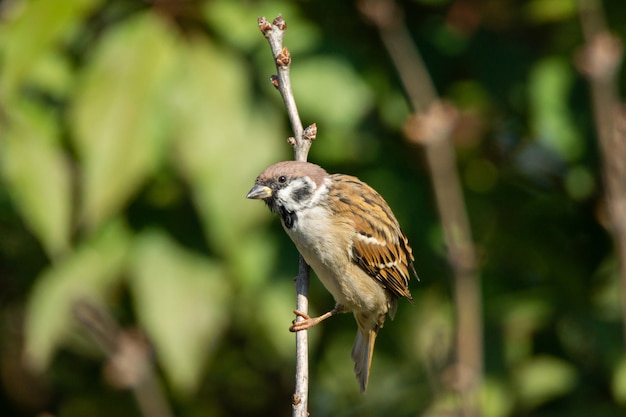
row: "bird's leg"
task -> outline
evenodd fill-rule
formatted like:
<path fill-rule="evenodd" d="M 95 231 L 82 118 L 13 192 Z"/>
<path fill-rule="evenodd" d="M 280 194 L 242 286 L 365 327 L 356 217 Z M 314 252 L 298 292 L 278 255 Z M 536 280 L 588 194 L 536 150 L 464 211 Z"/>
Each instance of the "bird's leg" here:
<path fill-rule="evenodd" d="M 295 332 L 305 330 L 318 324 L 324 320 L 337 314 L 343 312 L 343 307 L 337 304 L 332 310 L 325 313 L 317 317 L 312 318 L 307 314 L 298 310 L 294 310 L 295 315 L 303 318 L 305 320 L 298 321 L 294 320 L 288 331 Z"/>

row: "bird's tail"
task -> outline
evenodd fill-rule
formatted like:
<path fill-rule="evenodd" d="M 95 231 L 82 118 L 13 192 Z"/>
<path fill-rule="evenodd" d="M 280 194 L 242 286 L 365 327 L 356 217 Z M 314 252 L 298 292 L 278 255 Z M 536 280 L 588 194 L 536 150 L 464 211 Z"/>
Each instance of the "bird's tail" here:
<path fill-rule="evenodd" d="M 361 393 L 365 393 L 367 386 L 368 380 L 373 354 L 375 342 L 378 330 L 378 325 L 373 329 L 366 329 L 359 325 L 355 340 L 351 354 L 351 357 L 354 363 L 354 370 L 360 386 Z"/>

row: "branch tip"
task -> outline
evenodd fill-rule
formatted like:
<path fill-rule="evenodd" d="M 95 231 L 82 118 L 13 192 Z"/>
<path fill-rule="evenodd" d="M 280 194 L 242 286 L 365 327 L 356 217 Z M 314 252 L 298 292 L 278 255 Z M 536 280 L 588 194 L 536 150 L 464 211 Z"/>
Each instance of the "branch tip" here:
<path fill-rule="evenodd" d="M 272 26 L 263 15 L 262 17 L 258 17 L 258 27 L 265 37 L 268 37 L 270 32 L 272 31 Z"/>
<path fill-rule="evenodd" d="M 286 23 L 284 19 L 281 14 L 277 14 L 279 15 L 273 20 L 272 24 L 282 31 L 285 31 L 287 27 Z"/>

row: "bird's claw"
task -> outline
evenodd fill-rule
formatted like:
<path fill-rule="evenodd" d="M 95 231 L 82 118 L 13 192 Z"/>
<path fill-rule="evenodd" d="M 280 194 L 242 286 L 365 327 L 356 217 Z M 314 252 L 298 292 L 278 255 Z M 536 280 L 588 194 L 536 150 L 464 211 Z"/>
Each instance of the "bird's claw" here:
<path fill-rule="evenodd" d="M 289 331 L 292 332 L 296 332 L 307 329 L 313 326 L 318 323 L 308 315 L 308 314 L 298 310 L 294 310 L 293 313 L 297 316 L 292 322 L 292 326 L 290 326 Z M 300 317 L 304 320 L 297 321 L 297 318 Z"/>

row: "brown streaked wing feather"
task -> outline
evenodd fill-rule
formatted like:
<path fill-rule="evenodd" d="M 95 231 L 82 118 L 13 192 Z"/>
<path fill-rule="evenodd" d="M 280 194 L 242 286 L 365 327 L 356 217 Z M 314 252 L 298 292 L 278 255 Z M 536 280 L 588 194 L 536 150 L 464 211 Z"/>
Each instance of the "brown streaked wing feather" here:
<path fill-rule="evenodd" d="M 335 173 L 331 178 L 334 184 L 330 191 L 330 197 L 338 202 L 335 208 L 336 212 L 341 213 L 352 219 L 354 223 L 355 233 L 352 239 L 353 244 L 351 253 L 354 262 L 396 296 L 412 299 L 408 286 L 410 278 L 410 269 L 414 272 L 412 251 L 405 236 L 401 230 L 398 223 L 386 202 L 376 191 L 355 177 Z"/>

